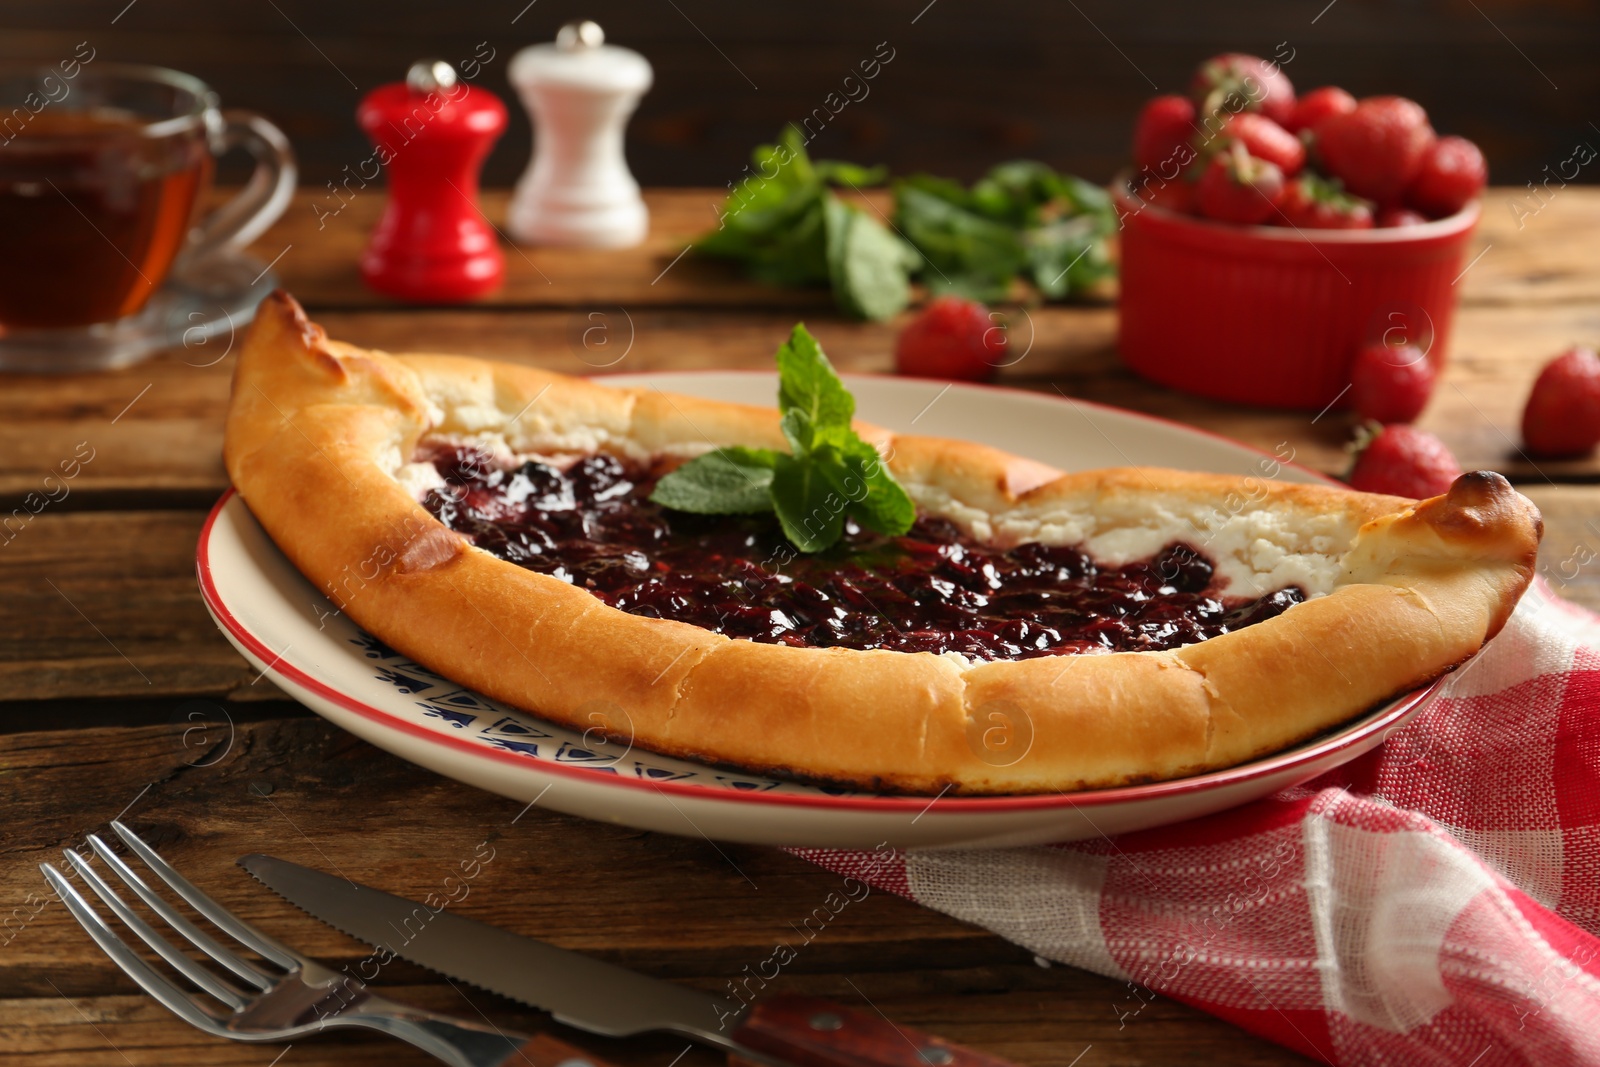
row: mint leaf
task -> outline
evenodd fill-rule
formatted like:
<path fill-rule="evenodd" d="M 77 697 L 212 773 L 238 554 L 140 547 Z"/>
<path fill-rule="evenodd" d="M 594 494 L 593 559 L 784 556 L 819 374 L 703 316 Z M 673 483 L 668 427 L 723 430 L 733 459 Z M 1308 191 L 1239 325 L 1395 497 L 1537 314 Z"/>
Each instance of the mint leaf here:
<path fill-rule="evenodd" d="M 916 518 L 915 505 L 901 485 L 894 479 L 876 448 L 852 432 L 852 440 L 840 449 L 838 463 L 826 466 L 825 475 L 849 502 L 848 511 L 863 527 L 886 536 L 900 536 L 910 529 Z"/>
<path fill-rule="evenodd" d="M 1083 289 L 1114 272 L 1098 221 L 1094 216 L 1081 215 L 1058 223 L 1028 231 L 1027 240 L 1031 280 L 1047 299 L 1060 299 L 1075 290 Z"/>
<path fill-rule="evenodd" d="M 734 186 L 717 216 L 717 227 L 698 239 L 695 248 L 709 255 L 741 261 L 750 275 L 778 285 L 824 284 L 829 280 L 822 204 L 827 192 L 804 149 L 804 141 L 792 126 L 785 129 L 778 144 L 759 146 L 754 152 L 749 176 Z"/>
<path fill-rule="evenodd" d="M 773 510 L 772 489 L 775 464 L 780 455 L 774 451 L 732 446 L 702 455 L 679 467 L 659 480 L 650 497 L 653 502 L 677 510 L 703 514 L 753 513 Z"/>
<path fill-rule="evenodd" d="M 1026 253 L 1015 229 L 969 208 L 966 195 L 948 183 L 912 182 L 903 183 L 897 191 L 898 224 L 934 267 L 925 280 L 931 288 L 980 299 L 1004 298 L 1012 278 L 1025 266 Z"/>
<path fill-rule="evenodd" d="M 724 447 L 685 464 L 658 481 L 650 500 L 669 508 L 704 514 L 775 512 L 786 537 L 804 553 L 818 552 L 838 542 L 848 515 L 864 527 L 891 537 L 905 533 L 915 520 L 915 506 L 876 452 L 850 425 L 856 404 L 814 337 L 799 323 L 778 351 L 780 424 L 792 453 L 741 447 Z"/>
<path fill-rule="evenodd" d="M 848 432 L 855 408 L 854 398 L 845 387 L 816 340 L 802 324 L 797 324 L 786 342 L 777 351 L 776 358 L 779 374 L 779 406 L 785 415 L 784 431 L 797 455 L 809 452 L 817 441 L 835 440 L 841 431 Z M 790 412 L 797 412 L 804 417 L 804 425 L 796 421 L 793 428 L 801 433 L 800 437 L 791 436 Z"/>
<path fill-rule="evenodd" d="M 910 301 L 910 273 L 922 267 L 923 258 L 915 249 L 859 208 L 831 196 L 825 205 L 826 257 L 835 300 L 840 309 L 853 317 L 882 321 L 901 311 Z"/>
<path fill-rule="evenodd" d="M 1061 174 L 1044 164 L 1026 160 L 1000 164 L 968 189 L 952 181 L 919 174 L 896 182 L 896 225 L 936 269 L 922 278 L 932 292 L 950 292 L 985 300 L 1003 299 L 1018 276 L 1028 278 L 1046 299 L 1060 299 L 1085 288 L 1116 271 L 1105 242 L 1116 229 L 1116 219 L 1107 192 L 1075 177 Z"/>
<path fill-rule="evenodd" d="M 815 423 L 801 408 L 790 408 L 783 413 L 780 420 L 780 428 L 789 444 L 793 455 L 800 457 L 807 457 L 817 446 Z"/>
<path fill-rule="evenodd" d="M 827 258 L 830 250 L 826 214 L 839 203 L 827 187 L 831 184 L 858 186 L 880 184 L 888 177 L 882 168 L 866 168 L 838 161 L 811 160 L 805 150 L 804 136 L 792 124 L 784 129 L 776 144 L 757 146 L 745 178 L 735 185 L 716 216 L 716 227 L 700 237 L 694 247 L 703 254 L 739 261 L 748 275 L 771 284 L 793 286 L 829 284 L 833 277 Z"/>
<path fill-rule="evenodd" d="M 816 173 L 821 180 L 832 185 L 848 185 L 855 188 L 880 185 L 888 179 L 888 168 L 884 166 L 867 167 L 842 161 L 817 160 L 814 165 Z"/>
<path fill-rule="evenodd" d="M 786 537 L 803 552 L 812 553 L 820 551 L 834 544 L 842 534 L 847 502 L 839 496 L 829 479 L 823 476 L 821 466 L 808 457 L 804 459 L 779 454 L 771 485 L 771 500 Z"/>

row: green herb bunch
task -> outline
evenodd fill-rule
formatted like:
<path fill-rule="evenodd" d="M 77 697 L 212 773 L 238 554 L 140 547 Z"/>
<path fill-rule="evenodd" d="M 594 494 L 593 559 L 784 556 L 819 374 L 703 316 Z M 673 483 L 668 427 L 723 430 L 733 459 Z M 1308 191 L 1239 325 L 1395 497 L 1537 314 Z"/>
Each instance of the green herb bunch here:
<path fill-rule="evenodd" d="M 722 211 L 718 228 L 703 236 L 696 246 L 707 254 L 741 261 L 751 276 L 778 285 L 830 284 L 840 309 L 854 318 L 888 319 L 910 301 L 909 276 L 922 265 L 915 249 L 857 206 L 842 201 L 831 189 L 844 184 L 856 189 L 883 183 L 887 171 L 842 162 L 810 159 L 798 128 L 788 126 L 777 144 L 760 146 L 754 154 L 755 171 L 735 187 Z"/>
<path fill-rule="evenodd" d="M 953 181 L 920 174 L 896 183 L 896 226 L 916 245 L 928 266 L 921 279 L 935 292 L 952 292 L 978 300 L 1005 299 L 1017 277 L 1025 278 L 1045 299 L 1058 300 L 1115 274 L 1106 239 L 1117 230 L 1117 217 L 1107 190 L 1077 177 L 1060 174 L 1040 162 L 1018 161 L 999 165 L 968 189 Z"/>
<path fill-rule="evenodd" d="M 751 276 L 778 285 L 830 285 L 839 309 L 852 317 L 882 320 L 893 316 L 910 302 L 912 277 L 937 293 L 950 292 L 980 300 L 1005 299 L 1018 278 L 1027 280 L 1045 299 L 1061 299 L 1115 273 L 1105 240 L 1117 229 L 1114 209 L 1105 190 L 1036 162 L 1020 161 L 999 165 L 969 189 L 946 179 L 921 174 L 895 182 L 895 216 L 890 227 L 833 191 L 845 185 L 855 191 L 887 181 L 887 170 L 837 161 L 809 159 L 800 130 L 790 125 L 776 144 L 756 148 L 753 173 L 735 186 L 719 216 L 718 228 L 704 235 L 696 246 L 707 254 L 739 261 Z"/>
<path fill-rule="evenodd" d="M 777 352 L 781 427 L 791 452 L 735 446 L 723 447 L 693 459 L 660 479 L 649 499 L 670 509 L 705 514 L 775 513 L 787 538 L 802 552 L 819 552 L 839 541 L 847 515 L 867 529 L 892 537 L 906 533 L 916 519 L 913 502 L 888 470 L 876 449 L 851 428 L 856 403 L 837 375 L 814 337 L 801 325 L 796 325 L 788 341 Z"/>

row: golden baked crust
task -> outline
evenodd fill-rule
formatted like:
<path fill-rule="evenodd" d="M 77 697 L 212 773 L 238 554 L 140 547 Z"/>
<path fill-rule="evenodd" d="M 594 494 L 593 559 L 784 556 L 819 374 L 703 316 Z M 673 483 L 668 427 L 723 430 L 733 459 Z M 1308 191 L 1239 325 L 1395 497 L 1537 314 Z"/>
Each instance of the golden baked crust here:
<path fill-rule="evenodd" d="M 493 557 L 436 522 L 399 478 L 425 433 L 486 440 L 514 453 L 612 451 L 629 456 L 692 455 L 723 443 L 783 447 L 775 411 L 644 390 L 616 389 L 533 369 L 448 356 L 391 356 L 332 341 L 281 291 L 264 302 L 238 356 L 224 454 L 233 483 L 279 548 L 360 625 L 414 660 L 492 697 L 579 729 L 599 728 L 656 752 L 762 771 L 912 793 L 1021 793 L 1084 789 L 1178 777 L 1237 764 L 1326 731 L 1461 664 L 1501 628 L 1532 575 L 1541 525 L 1538 511 L 1495 473 L 1466 474 L 1445 495 L 1422 503 L 1319 486 L 1140 468 L 1063 473 L 981 445 L 898 434 L 859 424 L 921 507 L 999 540 L 1042 539 L 1137 555 L 1178 531 L 1205 542 L 1237 581 L 1259 584 L 1258 595 L 1297 580 L 1321 594 L 1266 622 L 1175 650 L 972 663 L 953 655 L 760 644 L 611 608 L 577 587 Z"/>

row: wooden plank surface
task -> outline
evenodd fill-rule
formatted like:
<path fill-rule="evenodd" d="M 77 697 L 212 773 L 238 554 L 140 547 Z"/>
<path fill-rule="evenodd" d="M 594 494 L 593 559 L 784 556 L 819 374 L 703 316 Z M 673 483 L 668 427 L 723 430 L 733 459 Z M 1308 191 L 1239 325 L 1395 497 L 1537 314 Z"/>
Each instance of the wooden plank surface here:
<path fill-rule="evenodd" d="M 334 337 L 393 351 L 447 351 L 529 363 L 573 374 L 672 369 L 771 367 L 771 353 L 797 317 L 806 319 L 843 370 L 890 373 L 894 340 L 909 313 L 890 323 L 854 323 L 837 317 L 823 292 L 774 289 L 741 280 L 721 264 L 699 262 L 692 253 L 650 285 L 710 217 L 711 191 L 652 192 L 659 225 L 645 249 L 623 254 L 537 249 L 508 253 L 508 286 L 489 302 L 464 308 L 402 309 L 362 288 L 353 265 L 380 198 L 357 198 L 319 233 L 303 193 L 284 220 L 256 246 L 264 260 L 287 248 L 277 267 Z M 1568 344 L 1600 340 L 1600 270 L 1594 270 L 1593 248 L 1600 239 L 1600 191 L 1570 188 L 1518 231 L 1507 212 L 1488 211 L 1481 231 L 1486 253 L 1466 275 L 1451 364 L 1421 425 L 1443 436 L 1467 468 L 1498 469 L 1519 482 L 1600 481 L 1600 458 L 1534 462 L 1520 453 L 1519 411 L 1539 367 Z M 8 375 L 0 395 L 0 505 L 10 510 L 83 445 L 95 454 L 70 485 L 79 503 L 98 493 L 196 504 L 221 492 L 220 437 L 235 339 L 218 338 L 119 372 L 83 377 Z M 1103 305 L 1057 305 L 1013 311 L 1013 335 L 1023 356 L 1001 374 L 1001 383 L 1108 403 L 1190 423 L 1271 450 L 1290 441 L 1300 461 L 1330 474 L 1344 470 L 1352 421 L 1348 415 L 1279 412 L 1201 400 L 1143 382 L 1122 367 L 1115 352 L 1115 310 Z M 1490 204 L 1512 193 L 1497 189 Z"/>
<path fill-rule="evenodd" d="M 0 1051 L 16 1067 L 165 1067 L 188 1064 L 266 1066 L 283 1046 L 241 1046 L 205 1037 L 154 1004 L 100 954 L 59 903 L 48 901 L 36 864 L 55 861 L 119 814 L 186 874 L 242 918 L 338 969 L 357 966 L 370 952 L 277 898 L 233 864 L 241 854 L 263 850 L 416 898 L 438 889 L 465 859 L 482 863 L 459 905 L 461 913 L 715 994 L 745 967 L 768 958 L 780 940 L 798 950 L 773 987 L 878 1006 L 890 1017 L 1037 1067 L 1072 1067 L 1203 1062 L 1257 1065 L 1305 1062 L 1225 1024 L 1158 996 L 1130 1015 L 1126 985 L 1062 966 L 1040 967 L 1024 949 L 896 897 L 874 892 L 844 908 L 811 942 L 799 944 L 793 926 L 841 884 L 839 877 L 776 850 L 637 832 L 530 808 L 433 776 L 312 718 L 234 725 L 217 716 L 202 745 L 183 735 L 191 723 L 75 731 L 70 747 L 55 732 L 0 735 L 0 776 L 9 781 L 7 819 L 0 829 L 0 901 L 13 916 L 0 931 Z M 465 985 L 453 988 L 411 964 L 397 960 L 383 967 L 379 983 L 395 997 L 529 1031 L 552 1025 L 535 1011 Z M 424 1065 L 432 1059 L 381 1036 L 342 1035 L 296 1041 L 282 1063 Z M 560 1032 L 627 1067 L 667 1067 L 686 1043 L 662 1037 L 617 1042 Z M 697 1048 L 683 1058 L 683 1067 L 712 1067 L 718 1058 Z"/>
<path fill-rule="evenodd" d="M 218 456 L 232 357 L 224 338 L 119 372 L 74 378 L 0 377 L 0 623 L 0 770 L 10 815 L 0 835 L 0 1059 L 32 1066 L 268 1064 L 283 1049 L 224 1044 L 201 1036 L 134 991 L 53 903 L 31 916 L 42 889 L 35 867 L 122 811 L 230 906 L 338 966 L 366 953 L 256 888 L 231 861 L 260 847 L 405 892 L 423 892 L 464 847 L 490 839 L 498 852 L 468 913 L 706 989 L 769 953 L 789 917 L 807 912 L 836 879 L 783 853 L 653 836 L 535 811 L 512 824 L 518 806 L 410 767 L 314 719 L 258 679 L 209 622 L 193 580 L 193 550 L 206 509 L 226 484 Z M 845 371 L 887 373 L 899 325 L 844 322 L 822 292 L 775 290 L 741 281 L 722 265 L 675 257 L 711 217 L 711 191 L 650 193 L 657 229 L 642 253 L 509 252 L 507 291 L 479 306 L 403 309 L 362 289 L 352 266 L 382 199 L 368 191 L 319 231 L 306 194 L 258 247 L 334 336 L 377 348 L 466 352 L 574 373 L 769 366 L 774 345 L 803 316 Z M 1158 996 L 1132 1019 L 1118 1020 L 1125 986 L 1066 968 L 1041 969 L 1018 947 L 900 900 L 875 894 L 829 929 L 783 977 L 788 989 L 849 999 L 864 994 L 891 1015 L 1038 1067 L 1196 1062 L 1297 1063 L 1298 1058 Z M 1566 344 L 1600 338 L 1599 193 L 1569 188 L 1520 231 L 1492 195 L 1478 245 L 1488 250 L 1465 276 L 1453 363 L 1422 424 L 1445 437 L 1466 465 L 1504 470 L 1546 512 L 1543 570 L 1557 592 L 1600 609 L 1600 460 L 1533 464 L 1516 452 L 1517 414 L 1536 367 Z M 1142 383 L 1116 361 L 1114 308 L 1106 303 L 1028 309 L 1013 328 L 1032 343 L 1002 383 L 1110 403 L 1194 424 L 1272 450 L 1285 441 L 1315 470 L 1341 471 L 1350 418 L 1267 411 L 1201 401 Z M 383 980 L 418 1002 L 535 1029 L 542 1019 L 520 1007 L 396 963 Z M 295 1044 L 284 1064 L 430 1062 L 380 1038 L 339 1036 Z M 682 1044 L 647 1040 L 593 1048 L 623 1063 L 667 1067 Z M 217 702 L 216 760 L 198 759 L 186 712 Z M 493 194 L 485 206 L 498 220 L 505 197 Z M 709 1066 L 712 1057 L 692 1052 L 682 1063 Z"/>
<path fill-rule="evenodd" d="M 197 355 L 177 351 L 126 370 L 85 379 L 12 375 L 0 396 L 0 511 L 14 509 L 66 460 L 94 453 L 70 483 L 67 507 L 81 506 L 94 494 L 175 494 L 194 507 L 219 494 L 227 483 L 219 456 L 232 356 L 209 366 L 196 366 Z M 313 312 L 334 337 L 382 349 L 451 351 L 579 373 L 721 368 L 771 369 L 772 352 L 801 313 L 793 311 L 616 310 L 514 310 L 489 314 L 458 310 Z M 1468 307 L 1461 312 L 1455 354 L 1420 425 L 1444 437 L 1466 468 L 1498 469 L 1520 483 L 1600 482 L 1600 459 L 1532 460 L 1520 453 L 1520 410 L 1540 365 L 1570 343 L 1600 336 L 1600 302 L 1539 308 Z M 1354 418 L 1345 413 L 1282 412 L 1202 400 L 1145 383 L 1121 366 L 1114 350 L 1115 314 L 1111 308 L 1042 308 L 1019 317 L 1018 336 L 1033 341 L 1025 356 L 1001 374 L 1000 383 L 1111 404 L 1199 426 L 1272 451 L 1289 441 L 1299 462 L 1335 476 L 1346 470 Z M 890 373 L 897 323 L 873 324 L 804 316 L 842 371 Z"/>
<path fill-rule="evenodd" d="M 607 251 L 507 246 L 505 288 L 475 306 L 577 307 L 598 302 L 631 307 L 830 307 L 826 292 L 773 287 L 746 280 L 728 266 L 694 252 L 683 253 L 697 237 L 715 227 L 727 190 L 707 189 L 647 190 L 652 229 L 643 245 L 622 255 Z M 1572 185 L 1549 194 L 1542 209 L 1524 188 L 1489 189 L 1469 261 L 1481 254 L 1461 278 L 1463 302 L 1499 305 L 1558 304 L 1600 298 L 1600 273 L 1594 269 L 1594 241 L 1600 233 L 1600 189 Z M 382 191 L 375 187 L 338 199 L 311 191 L 300 193 L 283 218 L 254 247 L 266 262 L 283 253 L 276 267 L 284 286 L 323 307 L 361 308 L 401 306 L 364 288 L 357 269 L 358 257 L 384 206 Z M 508 193 L 490 189 L 482 197 L 482 213 L 503 233 Z M 867 199 L 882 213 L 891 211 L 890 197 L 875 190 Z"/>

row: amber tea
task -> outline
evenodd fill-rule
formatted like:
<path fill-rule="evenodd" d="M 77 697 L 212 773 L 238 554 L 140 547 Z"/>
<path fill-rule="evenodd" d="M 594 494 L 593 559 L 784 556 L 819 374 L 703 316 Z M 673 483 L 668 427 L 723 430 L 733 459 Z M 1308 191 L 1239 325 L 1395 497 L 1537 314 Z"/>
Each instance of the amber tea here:
<path fill-rule="evenodd" d="M 76 110 L 53 106 L 32 117 L 0 145 L 0 326 L 7 330 L 84 325 L 118 319 L 140 310 L 160 286 L 185 241 L 198 195 L 209 180 L 213 162 L 202 135 L 191 129 L 159 136 L 142 117 L 113 107 Z"/>

